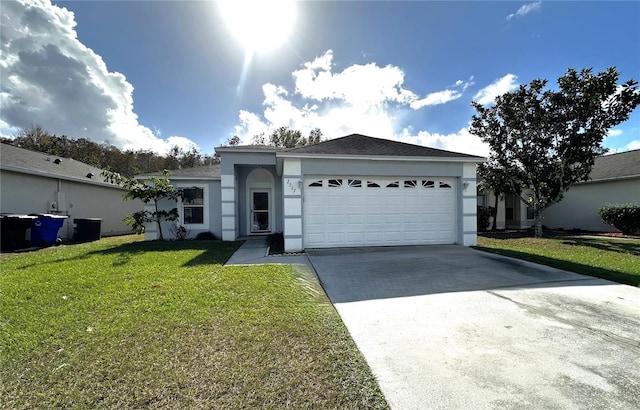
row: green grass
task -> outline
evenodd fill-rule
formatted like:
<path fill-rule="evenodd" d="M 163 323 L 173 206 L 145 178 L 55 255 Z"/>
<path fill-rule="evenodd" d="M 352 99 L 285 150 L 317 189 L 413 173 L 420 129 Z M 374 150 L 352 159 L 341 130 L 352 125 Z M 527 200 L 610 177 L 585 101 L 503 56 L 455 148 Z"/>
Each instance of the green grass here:
<path fill-rule="evenodd" d="M 162 242 L 141 242 L 139 237 L 105 238 L 93 243 L 52 248 L 30 253 L 1 256 L 0 287 L 0 401 L 2 408 L 230 408 L 387 408 L 386 404 L 372 375 L 337 314 L 312 279 L 289 266 L 275 265 L 222 267 L 239 243 L 208 241 Z"/>
<path fill-rule="evenodd" d="M 534 262 L 565 270 L 598 277 L 634 286 L 640 286 L 640 240 L 615 239 L 587 236 L 565 236 L 536 238 L 532 237 L 512 238 L 486 237 L 478 236 L 478 249 Z"/>

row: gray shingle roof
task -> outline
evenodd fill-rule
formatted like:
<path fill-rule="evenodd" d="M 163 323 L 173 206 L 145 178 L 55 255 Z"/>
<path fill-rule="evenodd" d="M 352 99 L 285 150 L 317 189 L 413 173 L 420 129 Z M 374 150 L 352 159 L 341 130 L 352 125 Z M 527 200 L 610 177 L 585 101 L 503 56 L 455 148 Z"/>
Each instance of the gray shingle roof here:
<path fill-rule="evenodd" d="M 102 169 L 75 160 L 24 149 L 6 144 L 0 144 L 0 169 L 9 170 L 19 172 L 43 174 L 55 178 L 77 180 L 111 186 L 113 185 L 104 181 L 100 174 Z M 94 175 L 90 178 L 86 177 L 90 173 Z"/>
<path fill-rule="evenodd" d="M 640 176 L 640 149 L 615 154 L 602 156 L 595 159 L 595 163 L 590 174 L 590 180 L 593 181 L 613 179 L 636 176 Z"/>
<path fill-rule="evenodd" d="M 286 153 L 305 154 L 336 155 L 388 156 L 429 157 L 456 158 L 482 158 L 476 156 L 400 142 L 384 139 L 370 137 L 358 134 L 353 134 L 343 137 L 321 142 L 317 144 L 299 147 L 286 150 Z"/>

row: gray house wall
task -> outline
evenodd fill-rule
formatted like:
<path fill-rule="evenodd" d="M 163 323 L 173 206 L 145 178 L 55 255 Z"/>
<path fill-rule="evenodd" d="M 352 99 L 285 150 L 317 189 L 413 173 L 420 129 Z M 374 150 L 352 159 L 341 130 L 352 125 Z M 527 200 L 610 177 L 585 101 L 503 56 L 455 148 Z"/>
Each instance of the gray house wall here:
<path fill-rule="evenodd" d="M 207 223 L 205 227 L 194 227 L 187 224 L 183 225 L 188 230 L 189 238 L 194 238 L 198 233 L 209 231 L 216 235 L 217 238 L 221 238 L 222 233 L 221 216 L 221 193 L 219 180 L 206 180 L 193 178 L 195 179 L 187 179 L 171 180 L 172 185 L 181 188 L 197 186 L 202 187 L 207 186 L 207 191 L 206 204 L 208 213 L 207 218 Z M 170 222 L 166 221 L 162 223 L 163 239 L 175 239 L 175 230 L 180 221 Z M 145 224 L 145 238 L 148 240 L 154 240 L 159 238 L 157 222 Z M 165 199 L 159 201 L 159 209 L 168 209 L 179 208 L 179 202 Z M 146 204 L 146 210 L 153 211 L 153 204 Z"/>
<path fill-rule="evenodd" d="M 220 151 L 224 158 L 221 162 L 221 200 L 222 240 L 234 240 L 247 234 L 246 177 L 254 169 L 260 167 L 267 169 L 274 175 L 274 214 L 277 218 L 274 223 L 276 229 L 282 226 L 282 220 L 277 211 L 282 209 L 281 195 L 278 196 L 282 184 L 275 171 L 276 159 L 274 150 L 264 150 L 233 152 Z"/>
<path fill-rule="evenodd" d="M 459 162 L 454 163 L 442 162 L 393 161 L 389 160 L 384 161 L 368 160 L 353 160 L 302 158 L 302 173 L 305 175 L 358 175 L 401 176 L 413 176 L 420 175 L 427 176 L 458 177 L 462 175 L 463 171 L 463 164 Z"/>
<path fill-rule="evenodd" d="M 257 168 L 261 168 L 270 172 L 274 181 L 273 201 L 274 209 L 272 209 L 274 224 L 271 232 L 281 232 L 283 229 L 283 220 L 282 215 L 283 211 L 282 192 L 282 183 L 281 179 L 277 174 L 275 166 L 236 166 L 235 171 L 237 186 L 237 199 L 236 201 L 238 213 L 237 222 L 239 236 L 248 236 L 250 232 L 248 224 L 248 213 L 249 205 L 247 202 L 247 178 L 251 172 Z"/>
<path fill-rule="evenodd" d="M 574 185 L 565 195 L 562 201 L 553 205 L 543 212 L 543 224 L 550 228 L 556 228 L 570 229 L 577 228 L 585 230 L 609 232 L 617 231 L 614 227 L 602 223 L 598 214 L 600 208 L 608 204 L 618 204 L 635 203 L 640 204 L 640 178 L 610 181 L 597 181 Z"/>
<path fill-rule="evenodd" d="M 79 182 L 3 170 L 0 173 L 0 212 L 24 214 L 35 213 L 55 213 L 69 216 L 59 231 L 59 236 L 64 239 L 71 239 L 73 235 L 73 218 L 102 218 L 101 235 L 106 236 L 125 234 L 130 233 L 129 227 L 123 221 L 124 217 L 143 208 L 142 201 L 123 201 L 123 195 L 126 191 L 116 186 L 88 182 Z M 56 204 L 56 208 L 52 208 L 52 204 Z"/>

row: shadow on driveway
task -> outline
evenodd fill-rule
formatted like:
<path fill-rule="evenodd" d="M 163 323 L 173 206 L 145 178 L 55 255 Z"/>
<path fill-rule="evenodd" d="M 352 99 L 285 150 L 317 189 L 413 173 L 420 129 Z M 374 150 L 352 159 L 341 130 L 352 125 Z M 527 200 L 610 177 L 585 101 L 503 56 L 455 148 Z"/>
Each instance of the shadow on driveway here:
<path fill-rule="evenodd" d="M 597 278 L 567 272 L 522 261 L 499 256 L 456 245 L 433 245 L 427 246 L 325 249 L 307 250 L 309 258 L 332 302 L 338 303 L 454 292 L 461 292 L 510 288 L 526 288 L 603 285 L 609 283 Z"/>

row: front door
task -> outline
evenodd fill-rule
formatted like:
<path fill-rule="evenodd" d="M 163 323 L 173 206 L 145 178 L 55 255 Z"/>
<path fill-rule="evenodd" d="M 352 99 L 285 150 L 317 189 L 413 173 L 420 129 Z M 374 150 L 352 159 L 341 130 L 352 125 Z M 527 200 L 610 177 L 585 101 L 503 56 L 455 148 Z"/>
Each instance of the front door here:
<path fill-rule="evenodd" d="M 270 190 L 266 189 L 252 189 L 250 192 L 251 210 L 250 221 L 251 233 L 265 233 L 271 231 L 270 220 Z"/>

